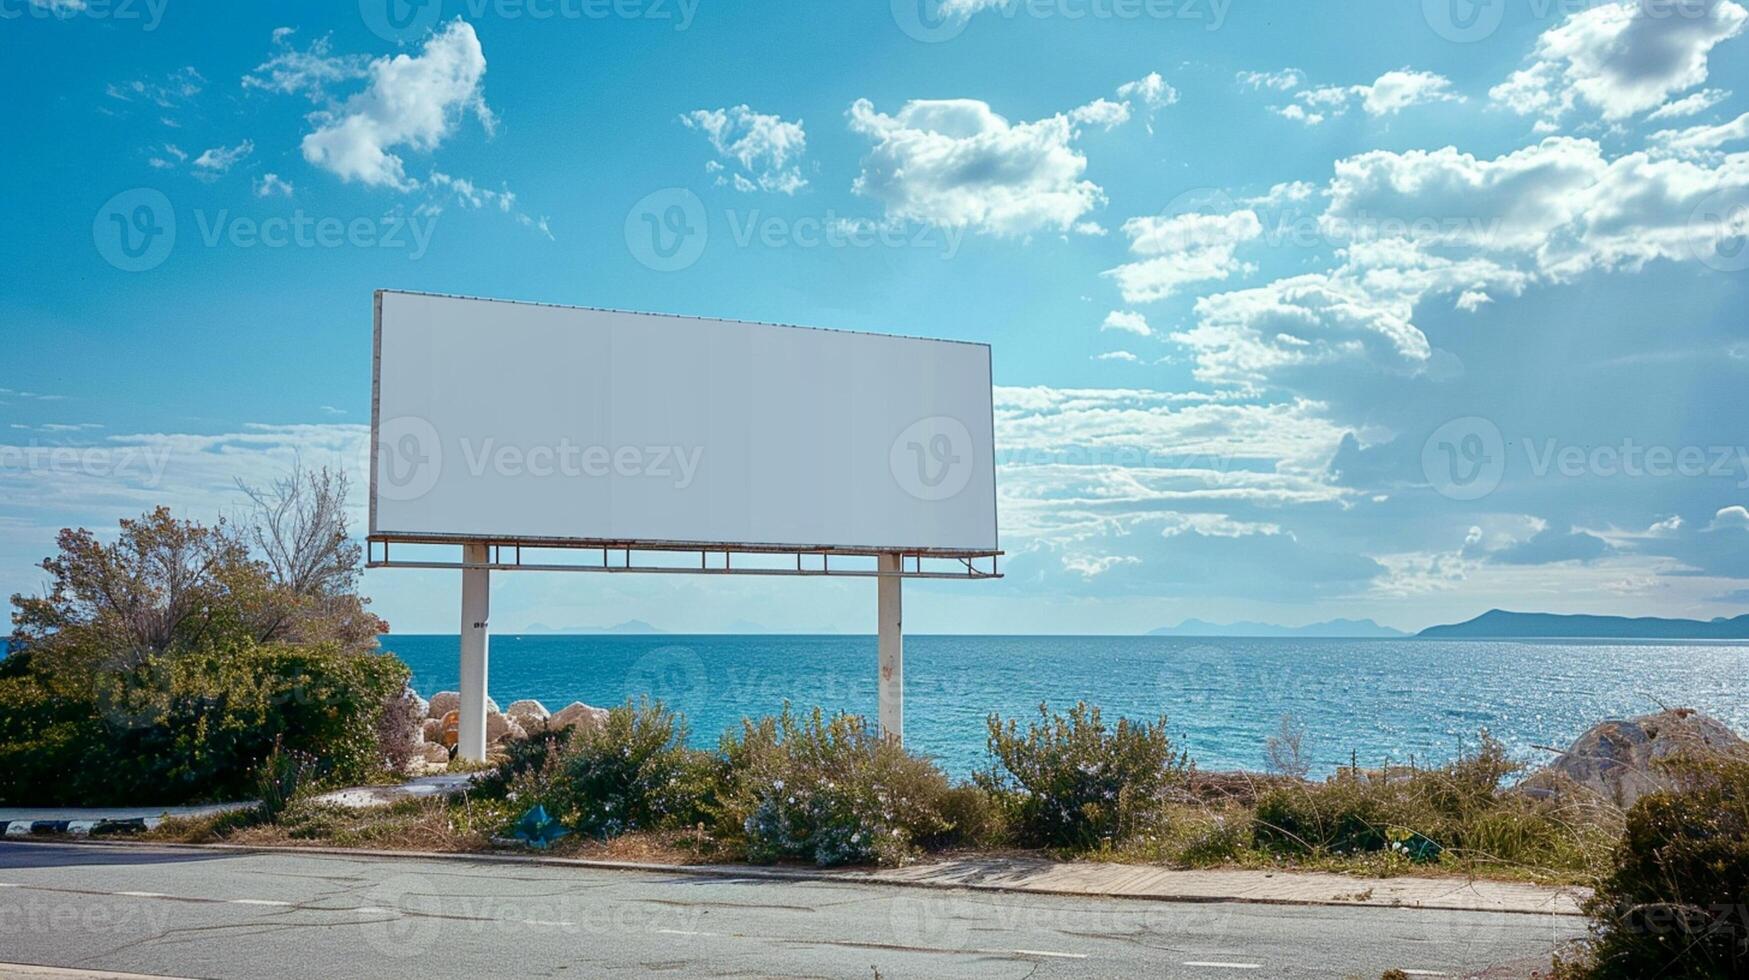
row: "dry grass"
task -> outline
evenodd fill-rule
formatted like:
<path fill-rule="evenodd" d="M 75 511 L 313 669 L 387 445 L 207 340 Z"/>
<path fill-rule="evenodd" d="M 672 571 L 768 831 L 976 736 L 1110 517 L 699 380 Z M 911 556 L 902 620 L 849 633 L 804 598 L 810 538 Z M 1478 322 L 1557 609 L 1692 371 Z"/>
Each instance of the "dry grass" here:
<path fill-rule="evenodd" d="M 509 806 L 502 801 L 462 797 L 449 800 L 423 799 L 364 809 L 354 809 L 303 802 L 292 805 L 277 821 L 268 821 L 247 810 L 205 818 L 168 820 L 141 838 L 150 841 L 271 847 L 329 847 L 443 853 L 536 853 L 496 836 L 513 817 Z M 707 834 L 697 830 L 629 833 L 606 841 L 573 835 L 538 853 L 554 857 L 659 864 L 698 864 L 730 859 Z"/>

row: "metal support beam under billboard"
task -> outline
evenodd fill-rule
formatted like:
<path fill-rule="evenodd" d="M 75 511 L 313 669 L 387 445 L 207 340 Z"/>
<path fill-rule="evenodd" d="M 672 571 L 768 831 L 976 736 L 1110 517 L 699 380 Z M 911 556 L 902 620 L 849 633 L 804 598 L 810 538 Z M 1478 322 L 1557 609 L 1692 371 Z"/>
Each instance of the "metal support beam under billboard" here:
<path fill-rule="evenodd" d="M 490 569 L 486 567 L 488 546 L 482 543 L 464 545 L 464 562 L 469 566 L 462 570 L 459 703 L 457 757 L 463 760 L 476 762 L 485 761 L 487 744 L 487 722 L 486 718 L 489 648 Z"/>
<path fill-rule="evenodd" d="M 879 684 L 878 689 L 878 717 L 881 734 L 891 742 L 903 744 L 903 647 L 902 624 L 902 554 L 892 553 L 879 556 L 879 576 L 877 583 Z"/>

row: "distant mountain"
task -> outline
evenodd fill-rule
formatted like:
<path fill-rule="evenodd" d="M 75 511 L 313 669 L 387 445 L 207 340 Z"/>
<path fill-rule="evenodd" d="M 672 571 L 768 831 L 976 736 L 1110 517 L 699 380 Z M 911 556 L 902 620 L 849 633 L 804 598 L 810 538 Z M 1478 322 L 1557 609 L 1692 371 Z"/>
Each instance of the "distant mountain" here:
<path fill-rule="evenodd" d="M 1404 632 L 1380 625 L 1370 619 L 1357 620 L 1338 619 L 1296 627 L 1254 622 L 1239 622 L 1228 624 L 1211 623 L 1197 619 L 1188 619 L 1174 627 L 1162 627 L 1150 631 L 1147 635 L 1185 637 L 1267 638 L 1272 637 L 1301 638 L 1387 638 L 1408 636 Z"/>
<path fill-rule="evenodd" d="M 1462 623 L 1429 627 L 1416 635 L 1422 638 L 1532 638 L 1541 637 L 1653 639 L 1749 639 L 1749 614 L 1730 619 L 1720 617 L 1709 621 L 1645 617 L 1639 618 L 1599 615 L 1570 615 L 1512 612 L 1495 609 Z"/>

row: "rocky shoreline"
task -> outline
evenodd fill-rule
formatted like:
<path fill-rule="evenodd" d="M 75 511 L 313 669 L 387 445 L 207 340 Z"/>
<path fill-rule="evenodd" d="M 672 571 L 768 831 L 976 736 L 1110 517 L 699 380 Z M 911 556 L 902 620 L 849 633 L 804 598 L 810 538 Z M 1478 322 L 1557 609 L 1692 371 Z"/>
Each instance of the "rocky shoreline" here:
<path fill-rule="evenodd" d="M 458 740 L 460 693 L 455 691 L 439 691 L 427 701 L 409 688 L 405 696 L 408 702 L 408 714 L 416 720 L 417 726 L 405 732 L 406 742 L 414 747 L 408 769 L 415 774 L 446 769 L 452 761 Z M 486 728 L 488 762 L 500 754 L 504 743 L 527 738 L 533 731 L 576 726 L 587 727 L 602 723 L 608 718 L 608 710 L 575 701 L 556 712 L 550 711 L 542 702 L 532 699 L 517 700 L 502 710 L 495 700 L 487 697 Z"/>

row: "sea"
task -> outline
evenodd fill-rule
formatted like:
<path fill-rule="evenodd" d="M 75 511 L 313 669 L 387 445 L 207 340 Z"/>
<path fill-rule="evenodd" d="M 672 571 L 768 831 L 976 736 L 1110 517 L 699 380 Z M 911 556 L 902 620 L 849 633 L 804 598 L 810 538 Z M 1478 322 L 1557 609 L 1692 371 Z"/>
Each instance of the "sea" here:
<path fill-rule="evenodd" d="M 1204 770 L 1263 769 L 1266 741 L 1290 715 L 1306 733 L 1307 757 L 1319 775 L 1350 764 L 1441 763 L 1474 749 L 1484 728 L 1526 764 L 1539 765 L 1598 721 L 1653 713 L 1666 706 L 1698 708 L 1749 735 L 1749 643 L 1521 640 L 1319 639 L 1208 639 L 1140 636 L 1009 636 L 907 635 L 904 644 L 904 735 L 909 748 L 935 758 L 950 774 L 963 777 L 987 765 L 987 718 L 1034 718 L 1042 703 L 1061 710 L 1081 700 L 1101 708 L 1105 718 L 1165 719 L 1175 743 Z M 778 713 L 784 706 L 874 716 L 876 708 L 876 639 L 857 635 L 505 635 L 490 638 L 489 695 L 501 705 L 532 697 L 554 711 L 574 701 L 606 707 L 645 697 L 659 699 L 685 716 L 692 744 L 709 747 L 746 718 Z M 420 694 L 457 689 L 459 641 L 455 635 L 388 635 L 382 645 L 410 665 Z"/>

